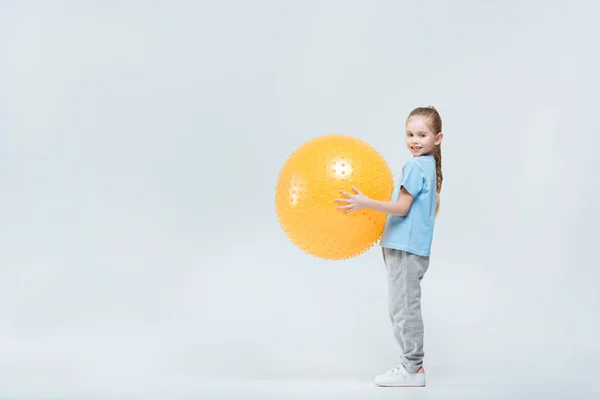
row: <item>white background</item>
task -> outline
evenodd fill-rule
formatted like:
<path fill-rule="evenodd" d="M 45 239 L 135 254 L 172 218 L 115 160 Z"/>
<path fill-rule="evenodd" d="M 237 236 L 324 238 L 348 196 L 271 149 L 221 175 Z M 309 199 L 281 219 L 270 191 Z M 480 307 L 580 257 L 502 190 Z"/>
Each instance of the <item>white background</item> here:
<path fill-rule="evenodd" d="M 309 139 L 327 133 L 347 133 L 366 140 L 380 151 L 397 175 L 409 155 L 403 144 L 404 119 L 413 107 L 433 104 L 444 121 L 442 208 L 437 221 L 430 268 L 423 283 L 426 363 L 431 381 L 480 379 L 489 382 L 596 379 L 599 366 L 598 279 L 598 135 L 598 3 L 593 1 L 199 1 L 72 1 L 3 1 L 0 6 L 0 369 L 2 394 L 108 390 L 117 392 L 213 378 L 250 379 L 369 379 L 395 365 L 399 356 L 387 315 L 387 289 L 381 253 L 378 247 L 355 259 L 341 262 L 323 261 L 301 253 L 285 238 L 274 213 L 274 193 L 277 176 L 290 152 Z"/>

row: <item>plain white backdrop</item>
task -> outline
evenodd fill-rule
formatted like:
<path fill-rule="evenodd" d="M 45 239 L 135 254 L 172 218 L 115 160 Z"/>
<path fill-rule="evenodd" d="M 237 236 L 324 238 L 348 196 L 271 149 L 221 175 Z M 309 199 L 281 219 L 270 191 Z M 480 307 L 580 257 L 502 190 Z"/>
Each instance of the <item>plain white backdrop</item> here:
<path fill-rule="evenodd" d="M 581 382 L 598 375 L 600 351 L 598 234 L 598 88 L 598 3 L 594 1 L 255 1 L 71 1 L 5 1 L 0 4 L 0 372 L 0 395 L 42 393 L 121 393 L 173 387 L 204 379 L 367 379 L 395 365 L 399 356 L 387 315 L 385 271 L 378 246 L 358 258 L 341 262 L 322 261 L 302 253 L 288 241 L 275 218 L 274 193 L 278 172 L 294 149 L 314 137 L 329 133 L 352 134 L 376 146 L 397 175 L 409 155 L 403 144 L 404 119 L 413 107 L 432 104 L 440 111 L 444 123 L 442 204 L 434 239 L 430 269 L 423 283 L 426 363 L 430 382 Z"/>

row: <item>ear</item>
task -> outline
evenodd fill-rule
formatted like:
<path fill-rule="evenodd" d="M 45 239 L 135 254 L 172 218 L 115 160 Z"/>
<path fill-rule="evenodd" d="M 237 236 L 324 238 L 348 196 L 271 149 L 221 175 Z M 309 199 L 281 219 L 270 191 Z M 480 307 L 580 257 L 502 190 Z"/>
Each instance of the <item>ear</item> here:
<path fill-rule="evenodd" d="M 436 136 L 435 143 L 435 145 L 440 145 L 442 141 L 443 137 L 443 132 L 439 132 Z"/>

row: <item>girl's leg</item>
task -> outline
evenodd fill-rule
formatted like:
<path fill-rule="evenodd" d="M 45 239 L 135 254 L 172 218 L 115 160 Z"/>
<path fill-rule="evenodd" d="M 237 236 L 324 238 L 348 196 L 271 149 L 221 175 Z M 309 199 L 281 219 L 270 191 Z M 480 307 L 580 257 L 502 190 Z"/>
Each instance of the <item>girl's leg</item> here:
<path fill-rule="evenodd" d="M 402 364 L 408 372 L 415 373 L 423 366 L 424 351 L 423 347 L 424 335 L 424 328 L 421 309 L 421 282 L 429 266 L 429 257 L 420 256 L 403 251 L 384 248 L 384 259 L 387 271 L 388 283 L 389 309 L 390 319 L 392 323 L 395 337 L 402 351 Z"/>

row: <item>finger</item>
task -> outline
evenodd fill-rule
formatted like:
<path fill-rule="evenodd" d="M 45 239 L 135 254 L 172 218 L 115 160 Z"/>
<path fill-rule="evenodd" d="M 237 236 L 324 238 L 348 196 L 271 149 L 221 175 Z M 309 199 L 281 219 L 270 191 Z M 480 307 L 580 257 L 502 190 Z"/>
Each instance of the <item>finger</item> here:
<path fill-rule="evenodd" d="M 351 201 L 350 199 L 335 199 L 335 202 L 342 203 L 347 203 Z"/>
<path fill-rule="evenodd" d="M 352 186 L 352 189 L 356 191 L 358 194 L 362 194 L 362 193 L 359 189 L 354 186 Z"/>

